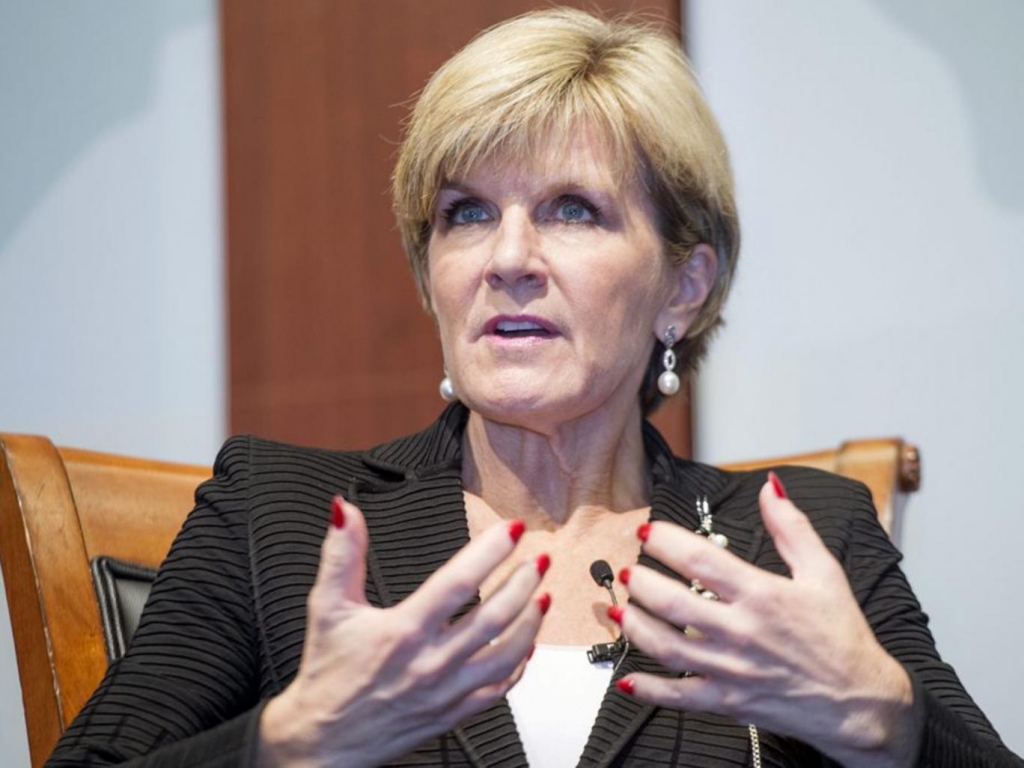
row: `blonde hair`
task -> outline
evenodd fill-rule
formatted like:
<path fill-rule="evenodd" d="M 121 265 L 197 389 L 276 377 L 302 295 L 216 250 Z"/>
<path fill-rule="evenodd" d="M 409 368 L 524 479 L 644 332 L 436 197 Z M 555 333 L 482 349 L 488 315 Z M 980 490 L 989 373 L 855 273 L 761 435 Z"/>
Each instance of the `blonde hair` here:
<path fill-rule="evenodd" d="M 594 126 L 607 143 L 608 155 L 622 162 L 615 170 L 624 183 L 638 183 L 653 203 L 666 258 L 675 266 L 686 262 L 696 245 L 707 242 L 717 252 L 718 272 L 715 285 L 685 339 L 676 346 L 680 375 L 691 374 L 705 353 L 711 333 L 721 324 L 721 309 L 727 295 L 738 256 L 739 230 L 728 152 L 723 137 L 678 42 L 650 25 L 624 20 L 607 21 L 578 10 L 563 8 L 528 13 L 482 32 L 433 74 L 419 97 L 409 119 L 393 177 L 393 203 L 403 241 L 424 307 L 432 313 L 426 288 L 427 254 L 438 191 L 448 181 L 463 177 L 481 163 L 493 160 L 527 162 L 551 139 L 567 141 L 581 125 Z M 661 402 L 656 383 L 663 346 L 659 341 L 653 351 L 640 395 L 645 414 Z"/>

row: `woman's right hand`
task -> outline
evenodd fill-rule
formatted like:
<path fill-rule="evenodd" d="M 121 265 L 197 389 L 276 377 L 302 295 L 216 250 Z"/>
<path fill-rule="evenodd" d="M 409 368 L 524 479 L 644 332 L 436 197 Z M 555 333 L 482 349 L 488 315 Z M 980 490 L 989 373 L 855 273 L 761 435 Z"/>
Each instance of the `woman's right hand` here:
<path fill-rule="evenodd" d="M 300 668 L 294 681 L 264 707 L 260 723 L 258 766 L 374 766 L 405 753 L 500 699 L 519 680 L 550 598 L 531 599 L 546 568 L 546 558 L 522 564 L 491 597 L 453 624 L 449 618 L 476 594 L 483 580 L 512 553 L 523 526 L 519 521 L 490 528 L 465 547 L 402 603 L 386 609 L 371 607 L 365 599 L 365 560 L 369 535 L 359 508 L 336 497 L 334 501 L 334 523 L 325 538 L 317 578 L 308 598 L 307 629 Z"/>

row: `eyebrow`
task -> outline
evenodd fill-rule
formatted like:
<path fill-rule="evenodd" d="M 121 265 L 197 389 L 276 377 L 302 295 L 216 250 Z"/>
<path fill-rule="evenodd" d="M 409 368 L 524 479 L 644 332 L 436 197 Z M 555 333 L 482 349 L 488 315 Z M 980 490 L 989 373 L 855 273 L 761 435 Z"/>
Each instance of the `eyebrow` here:
<path fill-rule="evenodd" d="M 603 185 L 590 185 L 574 179 L 567 178 L 553 182 L 545 186 L 541 191 L 542 197 L 560 193 L 585 192 L 605 196 L 618 197 L 619 188 L 614 185 L 607 187 Z M 457 180 L 449 180 L 442 183 L 438 188 L 438 192 L 452 191 L 478 197 L 486 196 L 470 184 Z"/>
<path fill-rule="evenodd" d="M 448 180 L 439 185 L 437 189 L 438 193 L 449 191 L 459 192 L 465 194 L 473 196 L 478 196 L 481 194 L 469 185 L 456 180 Z"/>

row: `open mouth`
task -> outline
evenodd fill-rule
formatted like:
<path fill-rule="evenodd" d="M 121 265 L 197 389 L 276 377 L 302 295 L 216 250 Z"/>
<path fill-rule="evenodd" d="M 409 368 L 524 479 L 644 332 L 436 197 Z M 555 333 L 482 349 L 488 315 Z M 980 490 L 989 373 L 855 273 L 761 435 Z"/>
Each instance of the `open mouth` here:
<path fill-rule="evenodd" d="M 549 338 L 554 335 L 552 332 L 540 324 L 532 321 L 516 321 L 502 320 L 494 324 L 491 332 L 495 335 L 505 338 L 521 338 L 528 337 Z"/>

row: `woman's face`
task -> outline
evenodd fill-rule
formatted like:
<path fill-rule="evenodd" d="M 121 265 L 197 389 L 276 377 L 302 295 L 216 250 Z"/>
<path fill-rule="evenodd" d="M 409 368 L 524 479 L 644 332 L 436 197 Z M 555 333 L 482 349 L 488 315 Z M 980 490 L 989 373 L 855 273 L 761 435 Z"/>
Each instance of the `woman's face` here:
<path fill-rule="evenodd" d="M 618 184 L 601 142 L 582 131 L 577 142 L 553 142 L 531 167 L 487 163 L 439 190 L 428 254 L 428 288 L 439 327 L 446 366 L 460 400 L 489 419 L 546 433 L 569 420 L 604 412 L 610 416 L 637 405 L 638 391 L 656 334 L 664 331 L 667 310 L 678 290 L 677 270 L 666 263 L 649 202 L 639 190 Z"/>

